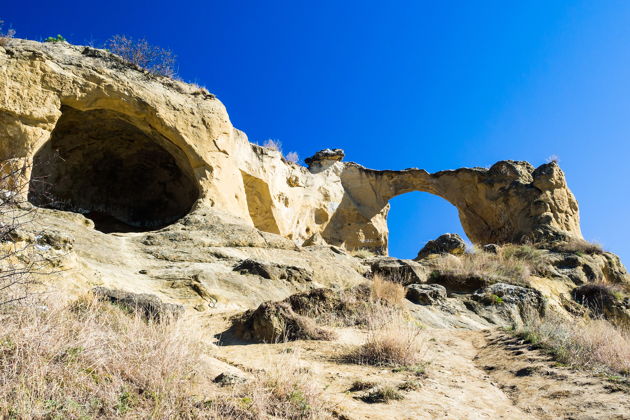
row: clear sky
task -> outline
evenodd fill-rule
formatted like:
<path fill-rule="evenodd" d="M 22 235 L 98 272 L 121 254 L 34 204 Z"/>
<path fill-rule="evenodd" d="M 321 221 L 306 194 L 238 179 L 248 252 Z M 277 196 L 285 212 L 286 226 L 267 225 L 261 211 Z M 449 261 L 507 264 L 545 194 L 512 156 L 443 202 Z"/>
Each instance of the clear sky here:
<path fill-rule="evenodd" d="M 304 158 L 325 147 L 344 148 L 348 159 L 376 169 L 424 168 L 433 171 L 469 166 L 488 166 L 502 159 L 527 160 L 536 166 L 556 155 L 580 204 L 584 236 L 619 254 L 630 265 L 630 187 L 628 160 L 630 156 L 630 1 L 447 1 L 215 1 L 56 1 L 4 2 L 0 17 L 15 29 L 18 37 L 38 40 L 60 33 L 74 44 L 101 43 L 116 33 L 147 38 L 150 42 L 173 50 L 177 54 L 179 77 L 207 87 L 226 105 L 234 125 L 247 133 L 251 141 L 280 140 L 285 152 L 296 151 Z M 411 193 L 393 199 L 390 215 L 390 254 L 412 258 L 427 240 L 446 232 L 462 232 L 455 209 L 443 199 L 424 193 Z"/>

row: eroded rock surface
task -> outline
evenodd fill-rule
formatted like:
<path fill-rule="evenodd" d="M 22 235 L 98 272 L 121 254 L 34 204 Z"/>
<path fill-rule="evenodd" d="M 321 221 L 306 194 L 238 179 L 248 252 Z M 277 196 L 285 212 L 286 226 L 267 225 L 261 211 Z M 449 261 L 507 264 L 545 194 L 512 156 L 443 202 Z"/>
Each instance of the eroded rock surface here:
<path fill-rule="evenodd" d="M 160 321 L 179 316 L 184 313 L 184 307 L 181 305 L 162 302 L 157 296 L 150 294 L 141 294 L 129 292 L 121 290 L 110 289 L 103 287 L 95 287 L 92 291 L 97 298 L 123 307 L 131 311 L 137 311 L 143 315 L 147 319 Z"/>
<path fill-rule="evenodd" d="M 225 212 L 262 231 L 282 236 L 296 244 L 320 242 L 350 249 L 368 249 L 378 254 L 387 254 L 388 230 L 386 220 L 390 198 L 412 191 L 422 191 L 438 195 L 457 207 L 464 230 L 474 244 L 499 243 L 581 236 L 577 203 L 566 184 L 563 172 L 554 162 L 535 168 L 526 162 L 502 161 L 489 168 L 466 168 L 430 173 L 422 169 L 372 170 L 351 162 L 343 162 L 344 152 L 339 149 L 324 149 L 308 159 L 309 169 L 285 160 L 279 152 L 249 143 L 245 134 L 233 127 L 222 103 L 204 89 L 155 75 L 127 63 L 107 51 L 61 43 L 41 43 L 17 39 L 0 49 L 0 88 L 0 160 L 6 164 L 27 163 L 33 173 L 24 173 L 31 183 L 29 196 L 36 205 L 82 213 L 91 218 L 102 232 L 147 231 L 171 224 L 195 210 L 211 208 Z"/>
<path fill-rule="evenodd" d="M 334 333 L 316 325 L 312 319 L 299 315 L 294 312 L 289 304 L 282 302 L 264 302 L 255 310 L 246 312 L 243 316 L 236 320 L 235 325 L 235 331 L 237 335 L 245 339 L 262 342 L 271 343 L 282 341 L 305 340 L 330 340 L 335 337 Z"/>
<path fill-rule="evenodd" d="M 406 298 L 414 303 L 422 305 L 432 305 L 441 303 L 445 301 L 447 296 L 447 292 L 445 287 L 437 284 L 412 284 L 406 287 Z"/>

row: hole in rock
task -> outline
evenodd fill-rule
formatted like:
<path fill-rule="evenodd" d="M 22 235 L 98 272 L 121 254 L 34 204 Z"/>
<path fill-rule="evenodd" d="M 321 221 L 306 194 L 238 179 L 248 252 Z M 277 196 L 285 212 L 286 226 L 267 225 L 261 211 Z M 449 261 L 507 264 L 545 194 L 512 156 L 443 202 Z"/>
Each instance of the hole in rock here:
<path fill-rule="evenodd" d="M 183 152 L 164 137 L 154 131 L 146 132 L 135 126 L 121 114 L 106 110 L 81 111 L 65 106 L 49 141 L 35 154 L 29 191 L 29 201 L 38 206 L 82 213 L 94 221 L 96 229 L 106 233 L 154 230 L 169 225 L 188 213 L 200 194 L 190 165 Z"/>
<path fill-rule="evenodd" d="M 428 193 L 415 191 L 397 196 L 390 200 L 391 207 L 388 216 L 389 240 L 388 246 L 389 250 L 389 255 L 399 258 L 413 259 L 427 242 L 445 233 L 458 233 L 470 247 L 471 244 L 462 228 L 459 218 L 457 208 L 441 197 Z"/>

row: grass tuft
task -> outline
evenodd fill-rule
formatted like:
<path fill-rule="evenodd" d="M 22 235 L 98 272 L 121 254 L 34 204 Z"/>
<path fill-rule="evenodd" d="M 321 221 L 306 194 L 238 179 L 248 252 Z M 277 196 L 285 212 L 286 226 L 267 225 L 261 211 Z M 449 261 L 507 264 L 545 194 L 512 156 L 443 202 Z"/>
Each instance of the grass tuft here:
<path fill-rule="evenodd" d="M 359 398 L 366 403 L 387 403 L 391 401 L 401 400 L 404 399 L 404 395 L 400 391 L 393 387 L 389 386 L 382 386 L 372 390 Z"/>
<path fill-rule="evenodd" d="M 406 290 L 404 286 L 400 283 L 391 281 L 380 275 L 377 274 L 373 276 L 371 288 L 371 297 L 374 302 L 383 303 L 394 306 L 402 306 L 405 300 Z"/>
<path fill-rule="evenodd" d="M 618 327 L 603 319 L 585 319 L 577 323 L 562 318 L 553 312 L 542 318 L 537 314 L 528 314 L 522 328 L 517 330 L 517 334 L 526 341 L 542 347 L 551 353 L 558 362 L 578 368 L 587 369 L 609 374 L 620 374 L 626 376 L 630 376 L 630 333 L 625 329 Z"/>
<path fill-rule="evenodd" d="M 381 306 L 372 310 L 368 315 L 368 329 L 365 343 L 355 348 L 345 356 L 345 360 L 351 363 L 393 367 L 410 366 L 416 365 L 420 359 L 420 352 L 422 348 L 422 342 L 420 338 L 421 329 L 407 321 L 399 310 L 385 306 Z"/>

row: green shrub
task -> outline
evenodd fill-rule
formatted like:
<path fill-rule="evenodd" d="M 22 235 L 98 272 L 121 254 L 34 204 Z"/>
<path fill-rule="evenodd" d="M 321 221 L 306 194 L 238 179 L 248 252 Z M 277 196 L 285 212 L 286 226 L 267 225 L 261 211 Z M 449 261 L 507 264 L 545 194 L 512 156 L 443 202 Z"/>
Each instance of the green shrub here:
<path fill-rule="evenodd" d="M 67 41 L 61 34 L 57 34 L 57 36 L 55 37 L 50 36 L 45 39 L 44 42 L 51 43 L 67 42 Z"/>

